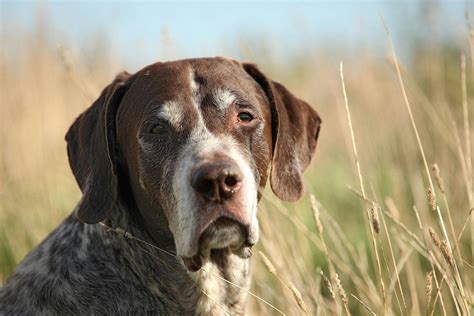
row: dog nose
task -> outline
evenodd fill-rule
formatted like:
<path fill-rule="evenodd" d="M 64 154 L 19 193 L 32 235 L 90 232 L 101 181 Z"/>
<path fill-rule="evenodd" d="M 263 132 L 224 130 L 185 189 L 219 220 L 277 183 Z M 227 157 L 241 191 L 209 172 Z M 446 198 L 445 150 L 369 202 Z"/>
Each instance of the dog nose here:
<path fill-rule="evenodd" d="M 207 163 L 198 167 L 193 173 L 191 177 L 191 184 L 198 194 L 203 197 L 207 201 L 221 203 L 229 199 L 240 189 L 242 180 L 242 174 L 239 168 L 236 164 L 229 162 L 221 162 L 215 163 Z"/>

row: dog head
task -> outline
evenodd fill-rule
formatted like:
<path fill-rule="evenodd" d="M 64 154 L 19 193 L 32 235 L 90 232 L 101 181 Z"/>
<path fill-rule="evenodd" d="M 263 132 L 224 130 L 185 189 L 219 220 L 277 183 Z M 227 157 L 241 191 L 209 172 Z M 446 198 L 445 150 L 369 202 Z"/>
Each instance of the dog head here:
<path fill-rule="evenodd" d="M 284 86 L 269 79 L 253 64 L 244 64 L 224 58 L 204 58 L 152 64 L 133 75 L 122 73 L 104 90 L 99 98 L 74 123 L 66 135 L 70 165 L 83 194 L 76 211 L 77 218 L 87 223 L 96 223 L 108 217 L 120 199 L 120 183 L 125 182 L 151 236 L 157 239 L 166 231 L 172 234 L 178 255 L 182 257 L 187 268 L 192 271 L 199 269 L 202 258 L 209 257 L 211 251 L 218 249 L 229 249 L 243 256 L 248 255 L 248 250 L 258 239 L 257 204 L 268 177 L 268 171 L 271 163 L 270 181 L 273 191 L 282 200 L 295 201 L 305 193 L 301 175 L 310 162 L 316 146 L 321 121 L 318 115 L 308 104 L 292 95 Z"/>

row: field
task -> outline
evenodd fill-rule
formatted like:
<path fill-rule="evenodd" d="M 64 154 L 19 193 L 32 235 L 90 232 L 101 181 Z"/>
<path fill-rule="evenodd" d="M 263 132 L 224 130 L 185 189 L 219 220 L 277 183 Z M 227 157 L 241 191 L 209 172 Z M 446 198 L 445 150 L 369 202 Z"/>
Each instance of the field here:
<path fill-rule="evenodd" d="M 458 45 L 448 42 L 420 42 L 413 44 L 410 57 L 403 65 L 400 61 L 387 33 L 386 58 L 377 57 L 363 50 L 332 55 L 321 51 L 291 57 L 283 64 L 266 58 L 267 48 L 243 44 L 241 55 L 259 64 L 265 72 L 314 106 L 324 120 L 316 155 L 305 176 L 308 194 L 297 204 L 281 203 L 268 188 L 260 205 L 261 240 L 253 253 L 254 266 L 252 292 L 260 298 L 249 297 L 250 314 L 314 314 L 318 315 L 355 314 L 451 315 L 472 313 L 474 306 L 474 78 L 474 32 L 467 18 L 465 43 Z M 58 46 L 49 39 L 46 26 L 40 24 L 36 31 L 5 39 L 14 48 L 15 54 L 1 54 L 0 62 L 0 285 L 4 283 L 20 260 L 70 213 L 81 196 L 68 165 L 64 135 L 76 116 L 88 107 L 101 90 L 123 68 L 113 55 L 94 47 L 86 53 Z"/>

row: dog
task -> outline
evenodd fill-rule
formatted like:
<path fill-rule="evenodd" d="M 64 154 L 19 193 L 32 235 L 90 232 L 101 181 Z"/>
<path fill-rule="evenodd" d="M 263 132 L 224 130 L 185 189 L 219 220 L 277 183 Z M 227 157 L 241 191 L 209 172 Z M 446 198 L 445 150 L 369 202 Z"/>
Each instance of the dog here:
<path fill-rule="evenodd" d="M 309 164 L 315 152 L 321 121 L 316 111 L 305 102 L 297 98 L 282 85 L 271 80 L 254 65 L 220 57 L 154 63 L 133 74 L 121 73 L 102 92 L 98 99 L 75 120 L 66 135 L 69 163 L 83 195 L 73 212 L 39 246 L 26 256 L 0 291 L 0 315 L 84 315 L 99 314 L 218 315 L 226 313 L 243 314 L 250 285 L 250 264 L 251 248 L 258 240 L 257 204 L 268 178 L 275 196 L 285 201 L 297 201 L 304 193 L 302 174 Z"/>

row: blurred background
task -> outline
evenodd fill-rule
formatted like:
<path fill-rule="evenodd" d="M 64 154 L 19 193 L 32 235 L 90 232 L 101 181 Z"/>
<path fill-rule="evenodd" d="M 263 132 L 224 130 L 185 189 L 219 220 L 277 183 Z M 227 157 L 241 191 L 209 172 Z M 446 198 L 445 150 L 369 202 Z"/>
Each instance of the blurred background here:
<path fill-rule="evenodd" d="M 296 204 L 280 203 L 268 189 L 260 210 L 262 237 L 255 255 L 252 291 L 288 314 L 307 313 L 327 315 L 347 313 L 419 314 L 423 313 L 448 314 L 469 312 L 474 307 L 474 219 L 468 215 L 474 206 L 473 177 L 473 68 L 474 32 L 472 26 L 473 1 L 405 1 L 223 2 L 84 2 L 68 1 L 46 2 L 0 2 L 0 285 L 4 283 L 20 260 L 70 213 L 81 196 L 68 165 L 64 135 L 75 118 L 90 105 L 104 87 L 123 69 L 133 73 L 149 63 L 182 58 L 219 55 L 257 63 L 265 73 L 311 104 L 324 120 L 315 158 L 305 175 L 308 195 Z M 398 65 L 428 165 L 437 164 L 444 182 L 443 189 L 434 188 L 440 214 L 432 210 L 427 195 L 430 182 L 414 132 L 396 69 Z M 344 65 L 345 84 L 368 204 L 364 202 L 350 187 L 360 191 L 339 71 L 341 60 Z M 429 227 L 449 243 L 454 263 L 430 240 Z M 249 299 L 249 313 L 272 314 L 277 312 L 257 300 Z M 278 277 L 268 272 L 257 254 L 258 250 L 267 255 L 277 269 Z M 318 230 L 312 220 L 316 204 L 323 231 Z M 370 222 L 378 221 L 382 231 L 371 233 Z M 391 36 L 399 64 L 388 43 Z M 310 194 L 318 201 L 311 207 Z M 428 296 L 430 273 L 432 291 Z M 430 170 L 429 177 L 436 178 L 436 173 Z M 442 294 L 436 295 L 438 283 Z"/>

